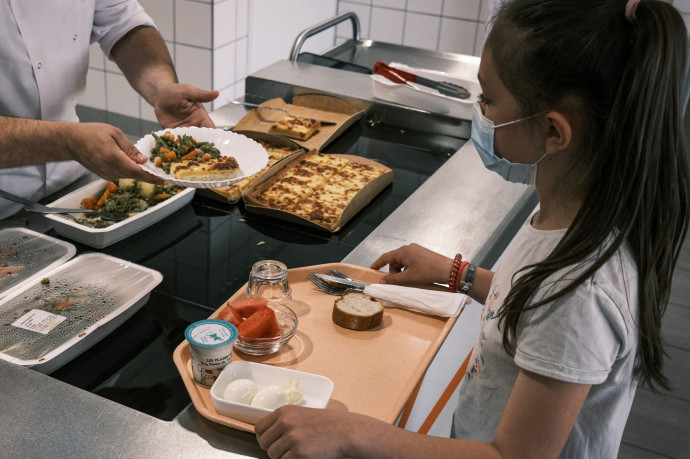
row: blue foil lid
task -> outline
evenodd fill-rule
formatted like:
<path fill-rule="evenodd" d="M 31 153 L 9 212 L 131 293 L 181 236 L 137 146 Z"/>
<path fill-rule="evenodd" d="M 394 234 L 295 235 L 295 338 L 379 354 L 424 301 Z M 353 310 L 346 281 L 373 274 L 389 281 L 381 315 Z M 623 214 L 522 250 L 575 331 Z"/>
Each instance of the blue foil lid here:
<path fill-rule="evenodd" d="M 185 329 L 185 337 L 189 343 L 196 346 L 209 348 L 222 346 L 233 343 L 238 336 L 238 332 L 235 326 L 226 321 L 215 319 L 208 319 L 206 320 L 198 321 L 191 324 Z"/>

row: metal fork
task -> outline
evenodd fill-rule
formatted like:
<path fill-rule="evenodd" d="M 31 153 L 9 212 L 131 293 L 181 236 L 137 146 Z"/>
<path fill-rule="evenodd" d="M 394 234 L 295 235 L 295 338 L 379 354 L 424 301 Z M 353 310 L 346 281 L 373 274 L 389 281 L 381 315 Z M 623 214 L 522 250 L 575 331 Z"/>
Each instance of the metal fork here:
<path fill-rule="evenodd" d="M 343 286 L 336 286 L 329 283 L 319 278 L 312 273 L 308 273 L 308 279 L 321 291 L 330 295 L 339 296 L 346 293 L 353 292 L 358 292 L 362 290 L 350 288 Z"/>

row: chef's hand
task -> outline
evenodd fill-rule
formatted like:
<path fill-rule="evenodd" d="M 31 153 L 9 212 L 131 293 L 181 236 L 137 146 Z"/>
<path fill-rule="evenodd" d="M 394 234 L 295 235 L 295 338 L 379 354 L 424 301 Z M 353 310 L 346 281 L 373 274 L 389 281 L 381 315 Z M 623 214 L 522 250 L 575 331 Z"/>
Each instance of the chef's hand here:
<path fill-rule="evenodd" d="M 79 162 L 92 172 L 107 180 L 117 180 L 123 178 L 131 178 L 155 184 L 163 184 L 163 180 L 143 170 L 139 165 L 149 161 L 147 157 L 138 150 L 121 130 L 111 125 L 100 123 L 69 123 L 67 145 L 73 159 Z"/>
<path fill-rule="evenodd" d="M 202 103 L 211 102 L 219 96 L 218 91 L 211 91 L 203 90 L 187 84 L 172 83 L 160 86 L 158 89 L 154 111 L 160 124 L 165 128 L 172 128 L 184 126 L 193 126 L 213 128 L 215 127 Z"/>
<path fill-rule="evenodd" d="M 383 277 L 380 282 L 389 284 L 406 285 L 424 285 L 436 283 L 447 283 L 452 266 L 454 260 L 413 243 L 383 254 L 369 266 L 373 269 L 380 269 L 389 264 L 389 274 Z"/>
<path fill-rule="evenodd" d="M 385 437 L 399 428 L 367 416 L 355 413 L 323 409 L 318 409 L 287 405 L 279 408 L 258 421 L 255 426 L 255 431 L 259 444 L 268 454 L 270 458 L 316 458 L 320 459 L 329 458 L 356 457 L 362 456 L 358 451 L 370 449 L 369 441 L 383 442 Z"/>

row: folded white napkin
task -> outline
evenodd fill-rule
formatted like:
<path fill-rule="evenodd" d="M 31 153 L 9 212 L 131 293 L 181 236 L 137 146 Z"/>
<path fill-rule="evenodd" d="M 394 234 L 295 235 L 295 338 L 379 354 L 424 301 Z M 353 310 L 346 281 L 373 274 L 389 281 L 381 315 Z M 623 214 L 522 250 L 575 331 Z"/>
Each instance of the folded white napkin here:
<path fill-rule="evenodd" d="M 373 284 L 365 286 L 364 293 L 372 296 L 379 300 L 384 306 L 400 308 L 422 313 L 444 317 L 453 317 L 458 315 L 469 298 L 464 294 L 431 290 L 388 284 Z"/>

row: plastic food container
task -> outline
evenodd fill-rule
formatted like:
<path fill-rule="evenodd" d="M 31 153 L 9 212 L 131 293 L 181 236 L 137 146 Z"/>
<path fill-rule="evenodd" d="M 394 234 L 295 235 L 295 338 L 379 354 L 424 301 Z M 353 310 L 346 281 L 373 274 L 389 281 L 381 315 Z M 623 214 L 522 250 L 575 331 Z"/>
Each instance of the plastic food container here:
<path fill-rule="evenodd" d="M 44 274 L 61 265 L 75 255 L 76 249 L 72 244 L 25 228 L 12 227 L 0 230 L 0 299 L 13 293 L 35 280 L 41 278 Z"/>
<path fill-rule="evenodd" d="M 103 248 L 120 241 L 146 228 L 170 215 L 191 201 L 196 190 L 192 188 L 187 188 L 166 200 L 140 213 L 105 228 L 91 228 L 75 221 L 64 215 L 56 214 L 46 214 L 46 218 L 50 219 L 56 232 L 62 236 L 95 248 Z M 105 189 L 107 181 L 99 179 L 84 186 L 72 192 L 49 204 L 53 207 L 80 208 L 82 200 L 87 197 L 95 196 Z M 72 214 L 79 219 L 82 214 Z"/>
<path fill-rule="evenodd" d="M 79 256 L 35 280 L 0 301 L 0 358 L 48 374 L 79 355 L 119 326 L 145 304 L 153 288 L 161 282 L 163 276 L 157 271 L 100 253 L 90 253 Z"/>
<path fill-rule="evenodd" d="M 288 386 L 295 379 L 303 395 L 302 401 L 297 405 L 315 408 L 325 408 L 329 401 L 335 384 L 329 379 L 323 376 L 275 366 L 246 361 L 234 361 L 227 365 L 211 388 L 210 392 L 212 403 L 218 413 L 243 422 L 253 424 L 273 410 L 238 402 L 231 402 L 224 398 L 225 390 L 230 383 L 238 379 L 248 379 L 255 382 L 259 387 L 274 385 L 282 387 Z"/>
<path fill-rule="evenodd" d="M 232 356 L 233 342 L 237 339 L 238 333 L 234 325 L 222 320 L 214 319 L 207 319 L 190 324 L 185 331 L 185 337 L 190 345 L 190 353 L 193 378 L 199 384 L 210 387 L 224 368 L 231 360 Z"/>

